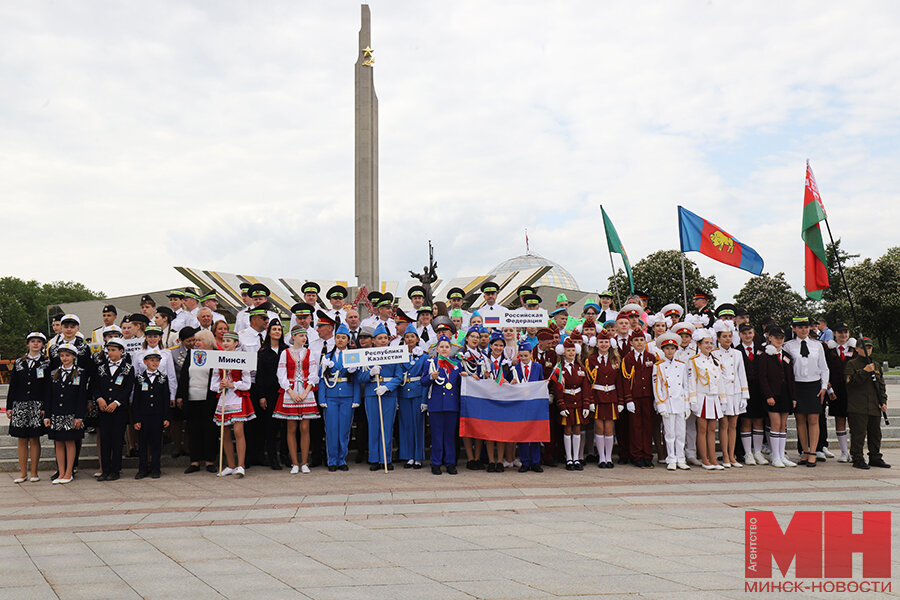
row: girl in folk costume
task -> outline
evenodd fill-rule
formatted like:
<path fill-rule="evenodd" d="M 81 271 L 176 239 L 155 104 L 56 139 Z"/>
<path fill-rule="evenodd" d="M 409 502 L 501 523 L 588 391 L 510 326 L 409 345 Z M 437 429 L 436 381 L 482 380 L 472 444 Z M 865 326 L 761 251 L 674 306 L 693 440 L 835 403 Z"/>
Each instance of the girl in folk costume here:
<path fill-rule="evenodd" d="M 717 462 L 715 448 L 716 421 L 723 417 L 727 397 L 724 376 L 719 361 L 712 355 L 714 334 L 710 329 L 701 328 L 694 331 L 693 338 L 698 345 L 699 353 L 687 361 L 688 396 L 692 410 L 697 419 L 697 452 L 705 470 L 724 470 L 724 467 Z"/>
<path fill-rule="evenodd" d="M 9 423 L 9 434 L 18 439 L 17 450 L 20 473 L 13 483 L 24 483 L 28 478 L 28 458 L 31 457 L 30 482 L 39 482 L 38 469 L 41 449 L 40 438 L 45 432 L 43 420 L 44 407 L 50 378 L 49 360 L 43 355 L 43 348 L 46 341 L 44 334 L 37 332 L 32 332 L 26 337 L 27 353 L 15 360 L 10 377 L 6 413 Z"/>
<path fill-rule="evenodd" d="M 562 356 L 560 361 L 554 369 L 551 378 L 551 384 L 555 389 L 555 396 L 563 430 L 563 444 L 566 457 L 566 470 L 583 470 L 583 466 L 575 460 L 578 449 L 580 426 L 589 413 L 588 403 L 584 401 L 591 394 L 591 384 L 586 372 L 578 357 L 581 347 L 569 337 L 561 344 L 562 348 L 557 349 Z"/>
<path fill-rule="evenodd" d="M 319 381 L 319 366 L 316 358 L 306 346 L 307 330 L 301 326 L 296 326 L 291 330 L 292 346 L 283 352 L 278 361 L 277 376 L 281 388 L 272 418 L 287 420 L 287 440 L 288 450 L 292 463 L 291 474 L 309 473 L 308 460 L 310 444 L 309 420 L 319 418 L 314 392 Z M 300 431 L 301 460 L 298 460 L 297 447 L 297 437 L 298 423 Z"/>
<path fill-rule="evenodd" d="M 612 452 L 614 441 L 614 424 L 618 417 L 617 406 L 624 403 L 624 381 L 620 367 L 620 358 L 616 350 L 610 346 L 611 333 L 602 329 L 597 336 L 596 354 L 590 357 L 586 367 L 591 383 L 589 410 L 594 414 L 594 441 L 599 454 L 598 467 L 604 469 L 613 469 Z"/>
<path fill-rule="evenodd" d="M 511 361 L 505 356 L 505 339 L 501 331 L 495 330 L 491 333 L 490 354 L 487 358 L 490 370 L 487 376 L 500 384 L 512 382 Z M 503 472 L 506 447 L 507 443 L 491 440 L 485 440 L 488 459 L 487 472 Z M 506 466 L 512 466 L 508 462 Z"/>
<path fill-rule="evenodd" d="M 733 329 L 730 321 L 720 320 L 715 323 L 713 328 L 716 333 L 719 347 L 713 351 L 713 355 L 719 360 L 722 369 L 727 397 L 724 411 L 725 415 L 722 421 L 719 432 L 720 444 L 723 454 L 723 467 L 743 467 L 735 457 L 736 432 L 738 416 L 746 412 L 749 395 L 749 389 L 742 352 L 732 347 Z"/>
<path fill-rule="evenodd" d="M 222 442 L 228 466 L 220 472 L 218 476 L 227 476 L 232 474 L 241 479 L 245 474 L 246 439 L 244 435 L 244 423 L 255 418 L 249 391 L 251 386 L 250 371 L 237 369 L 228 370 L 221 369 L 213 371 L 209 388 L 218 394 L 218 402 L 212 419 L 218 427 L 224 425 Z M 237 349 L 239 338 L 235 332 L 227 332 L 223 338 L 223 351 L 233 351 Z M 232 429 L 234 435 L 237 452 L 237 463 L 235 463 L 234 449 L 232 445 Z"/>
<path fill-rule="evenodd" d="M 53 480 L 53 484 L 66 484 L 72 481 L 76 451 L 76 441 L 84 438 L 84 419 L 87 400 L 87 375 L 75 364 L 78 350 L 72 343 L 61 343 L 56 348 L 61 365 L 50 373 L 50 380 L 44 406 L 44 425 L 49 428 L 49 439 L 54 439 L 59 477 Z"/>
<path fill-rule="evenodd" d="M 656 412 L 662 417 L 665 435 L 667 470 L 673 471 L 679 468 L 686 470 L 690 469 L 685 460 L 685 422 L 691 414 L 691 409 L 686 400 L 686 365 L 674 356 L 680 344 L 679 336 L 672 333 L 666 333 L 656 338 L 657 346 L 663 353 L 663 358 L 656 363 L 653 373 L 653 386 Z"/>
<path fill-rule="evenodd" d="M 795 358 L 784 350 L 785 331 L 776 326 L 767 330 L 769 343 L 765 348 L 765 352 L 759 355 L 760 361 L 758 365 L 760 386 L 768 411 L 771 429 L 770 434 L 771 466 L 781 468 L 798 466 L 785 456 L 787 418 L 796 404 L 796 394 L 792 360 Z"/>
<path fill-rule="evenodd" d="M 460 375 L 464 377 L 472 377 L 476 379 L 481 379 L 490 371 L 486 358 L 479 348 L 481 330 L 483 329 L 479 323 L 470 326 L 464 338 L 465 348 L 460 354 Z M 466 468 L 470 470 L 480 470 L 484 468 L 482 461 L 477 458 L 474 439 L 468 437 L 462 437 L 463 444 L 467 459 Z M 471 319 L 476 321 L 481 319 L 480 315 L 474 314 Z M 480 449 L 480 440 L 476 444 Z"/>

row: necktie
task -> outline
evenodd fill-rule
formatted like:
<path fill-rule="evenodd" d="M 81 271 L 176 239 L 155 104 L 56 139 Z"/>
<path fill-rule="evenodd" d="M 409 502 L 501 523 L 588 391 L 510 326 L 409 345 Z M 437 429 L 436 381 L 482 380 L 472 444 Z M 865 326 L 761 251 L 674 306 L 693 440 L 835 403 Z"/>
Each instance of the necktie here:
<path fill-rule="evenodd" d="M 427 342 L 429 339 L 428 329 L 427 326 L 423 328 L 422 335 L 422 339 Z"/>
<path fill-rule="evenodd" d="M 782 355 L 779 351 L 778 356 L 779 363 L 783 364 Z"/>
<path fill-rule="evenodd" d="M 845 359 L 845 355 L 843 346 L 841 346 L 839 347 L 840 353 L 840 359 L 843 361 Z"/>
<path fill-rule="evenodd" d="M 747 352 L 748 360 L 752 361 L 754 357 L 754 355 L 752 347 L 751 347 L 747 349 Z"/>
<path fill-rule="evenodd" d="M 494 369 L 496 372 L 499 368 L 499 361 L 495 360 L 493 363 L 494 365 Z"/>
<path fill-rule="evenodd" d="M 527 364 L 524 368 L 525 380 L 528 381 L 529 379 L 530 368 Z"/>
<path fill-rule="evenodd" d="M 806 339 L 801 341 L 800 353 L 801 357 L 805 358 L 809 356 L 809 351 Z"/>
<path fill-rule="evenodd" d="M 262 333 L 260 332 L 259 331 L 258 335 L 261 346 L 262 345 L 264 341 L 264 337 Z"/>

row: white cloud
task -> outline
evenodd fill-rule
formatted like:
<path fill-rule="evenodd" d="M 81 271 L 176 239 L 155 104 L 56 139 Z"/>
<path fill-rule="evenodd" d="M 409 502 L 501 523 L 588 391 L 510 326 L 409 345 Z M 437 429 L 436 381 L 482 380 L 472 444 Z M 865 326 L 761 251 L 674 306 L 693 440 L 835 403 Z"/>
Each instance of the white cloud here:
<path fill-rule="evenodd" d="M 381 270 L 383 279 L 401 279 L 424 261 L 426 239 L 434 240 L 441 275 L 476 274 L 523 250 L 527 226 L 534 250 L 566 266 L 586 289 L 604 288 L 609 268 L 598 205 L 606 206 L 633 261 L 657 249 L 677 247 L 676 205 L 681 204 L 717 223 L 760 252 L 769 272 L 785 271 L 796 289 L 802 286 L 802 248 L 799 236 L 804 160 L 810 157 L 835 231 L 848 248 L 876 257 L 894 242 L 900 221 L 896 98 L 900 97 L 900 51 L 894 41 L 900 18 L 896 4 L 785 3 L 665 2 L 640 5 L 522 2 L 372 2 L 374 44 L 380 111 Z M 360 12 L 357 3 L 168 3 L 108 5 L 91 13 L 67 5 L 9 4 L 0 8 L 0 194 L 6 199 L 1 247 L 9 274 L 43 280 L 72 278 L 115 295 L 178 284 L 173 264 L 281 276 L 353 279 L 353 73 Z M 721 298 L 737 291 L 750 275 L 694 255 L 704 272 L 717 274 Z M 77 253 L 56 251 L 53 241 L 77 236 Z"/>

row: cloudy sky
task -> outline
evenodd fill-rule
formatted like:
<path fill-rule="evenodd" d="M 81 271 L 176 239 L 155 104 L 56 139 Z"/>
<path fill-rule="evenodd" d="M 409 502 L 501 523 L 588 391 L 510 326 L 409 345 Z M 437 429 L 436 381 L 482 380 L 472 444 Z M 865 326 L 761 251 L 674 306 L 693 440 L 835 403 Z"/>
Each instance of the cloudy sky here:
<path fill-rule="evenodd" d="M 721 226 L 763 255 L 768 272 L 784 271 L 795 288 L 802 289 L 802 243 L 799 236 L 805 160 L 810 159 L 834 231 L 849 249 L 874 258 L 896 243 L 900 226 L 900 43 L 900 6 L 894 2 L 564 2 L 452 2 L 372 1 L 376 88 L 380 99 L 381 278 L 400 279 L 425 261 L 427 239 L 433 240 L 442 277 L 479 274 L 523 251 L 526 226 L 533 250 L 566 266 L 585 290 L 603 289 L 609 272 L 599 206 L 607 208 L 634 263 L 656 249 L 677 248 L 676 206 L 681 204 Z M 0 169 L 2 274 L 46 281 L 71 278 L 113 296 L 186 284 L 173 265 L 264 275 L 353 279 L 353 76 L 360 12 L 358 2 L 223 2 L 3 3 L 0 8 Z M 704 272 L 718 275 L 720 299 L 736 292 L 751 275 L 693 254 Z"/>

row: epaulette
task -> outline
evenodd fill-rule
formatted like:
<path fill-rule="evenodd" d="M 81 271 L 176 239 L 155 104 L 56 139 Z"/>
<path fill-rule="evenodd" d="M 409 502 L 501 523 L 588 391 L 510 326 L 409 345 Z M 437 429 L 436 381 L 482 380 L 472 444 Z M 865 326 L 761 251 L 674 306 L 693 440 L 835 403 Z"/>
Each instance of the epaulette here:
<path fill-rule="evenodd" d="M 684 364 L 685 364 L 684 361 L 682 361 L 676 358 L 673 358 L 673 362 L 678 362 Z"/>

